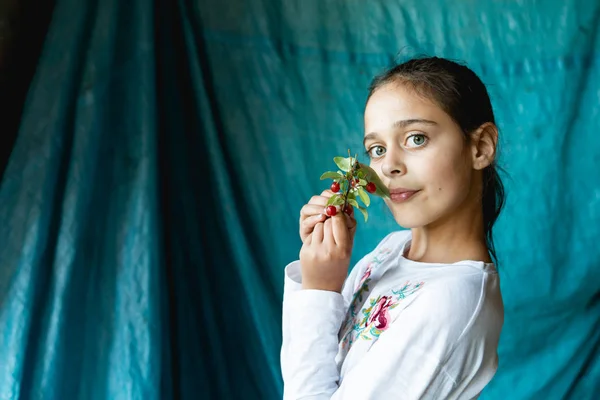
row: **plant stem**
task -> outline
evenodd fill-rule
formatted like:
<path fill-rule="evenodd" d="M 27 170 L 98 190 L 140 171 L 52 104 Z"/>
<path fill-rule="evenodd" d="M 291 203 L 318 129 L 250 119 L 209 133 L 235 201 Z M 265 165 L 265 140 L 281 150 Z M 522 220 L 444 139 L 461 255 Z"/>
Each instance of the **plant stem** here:
<path fill-rule="evenodd" d="M 349 174 L 350 172 L 350 178 L 352 179 L 347 179 L 348 183 L 348 187 L 346 190 L 343 208 L 342 207 L 342 212 L 345 212 L 348 202 L 348 197 L 351 187 L 352 189 L 352 184 L 354 180 L 354 172 L 358 163 L 356 156 L 354 159 L 354 163 L 350 169 Z"/>

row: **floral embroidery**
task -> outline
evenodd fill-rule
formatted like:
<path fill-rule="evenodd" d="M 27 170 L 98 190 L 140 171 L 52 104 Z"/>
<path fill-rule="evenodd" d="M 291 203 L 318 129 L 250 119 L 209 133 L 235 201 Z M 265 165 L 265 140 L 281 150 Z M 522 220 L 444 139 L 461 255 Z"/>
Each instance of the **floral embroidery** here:
<path fill-rule="evenodd" d="M 369 277 L 370 277 L 373 264 L 374 263 L 370 263 L 364 273 L 363 276 L 356 287 L 354 291 L 356 293 L 359 289 L 363 287 L 363 285 Z"/>
<path fill-rule="evenodd" d="M 370 299 L 362 310 L 360 316 L 351 318 L 350 323 L 346 322 L 346 329 L 348 329 L 341 341 L 342 348 L 349 348 L 357 339 L 372 340 L 378 338 L 381 333 L 390 327 L 391 322 L 390 311 L 399 305 L 402 300 L 419 290 L 424 284 L 424 282 L 413 284 L 406 282 L 400 289 L 391 291 L 391 295 L 379 295 Z"/>
<path fill-rule="evenodd" d="M 373 258 L 367 267 L 354 291 L 354 294 L 346 317 L 346 321 L 339 332 L 346 332 L 351 321 L 356 317 L 359 305 L 363 303 L 363 294 L 369 291 L 369 284 L 371 281 L 371 277 L 373 268 L 381 264 L 385 260 L 386 256 L 390 254 L 392 250 L 388 248 L 382 248 Z"/>
<path fill-rule="evenodd" d="M 389 309 L 393 304 L 391 296 L 380 296 L 373 307 L 374 307 L 370 314 L 366 317 L 367 321 L 365 322 L 366 326 L 371 325 L 377 330 L 380 331 L 387 329 L 389 322 Z"/>

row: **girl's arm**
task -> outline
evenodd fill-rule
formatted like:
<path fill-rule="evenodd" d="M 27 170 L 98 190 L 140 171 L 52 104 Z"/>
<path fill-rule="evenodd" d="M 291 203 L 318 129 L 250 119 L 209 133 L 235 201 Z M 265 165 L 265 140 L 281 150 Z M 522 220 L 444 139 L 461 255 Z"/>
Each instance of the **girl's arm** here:
<path fill-rule="evenodd" d="M 282 346 L 280 354 L 280 358 L 282 373 L 285 382 L 287 381 L 288 361 L 290 355 L 288 350 L 290 341 L 292 334 L 290 326 L 290 315 L 293 311 L 292 306 L 294 302 L 290 300 L 294 293 L 302 290 L 302 281 L 301 266 L 299 261 L 294 261 L 286 266 L 285 271 L 285 278 L 283 302 L 282 323 Z M 341 294 L 343 302 L 343 308 L 342 313 L 346 313 L 351 302 L 359 277 L 363 276 L 369 262 L 380 249 L 382 246 L 387 246 L 394 236 L 397 236 L 398 232 L 392 232 L 383 238 L 376 248 L 359 260 L 350 273 L 344 284 Z M 324 296 L 339 300 L 337 293 L 324 291 Z"/>
<path fill-rule="evenodd" d="M 296 336 L 293 331 L 296 329 L 290 326 L 290 317 L 298 306 L 295 297 L 297 293 L 302 291 L 302 280 L 300 262 L 296 260 L 287 266 L 285 270 L 285 281 L 283 302 L 282 325 L 282 331 L 283 337 L 280 358 L 282 373 L 285 382 L 287 381 L 290 369 L 288 366 L 290 358 L 295 358 L 295 354 L 290 354 L 289 349 L 294 347 L 291 344 L 291 339 Z M 334 323 L 330 330 L 334 331 L 336 326 L 341 325 L 341 321 L 344 317 L 351 300 L 358 276 L 362 275 L 368 260 L 369 254 L 361 259 L 352 270 L 345 283 L 341 293 L 326 291 L 319 291 L 315 290 L 311 291 L 315 296 L 327 299 L 326 301 L 334 302 L 333 309 L 339 321 L 330 318 L 330 323 Z M 335 350 L 332 357 L 335 357 L 337 350 L 337 330 L 335 336 L 336 343 Z M 336 328 L 339 332 L 339 326 Z"/>

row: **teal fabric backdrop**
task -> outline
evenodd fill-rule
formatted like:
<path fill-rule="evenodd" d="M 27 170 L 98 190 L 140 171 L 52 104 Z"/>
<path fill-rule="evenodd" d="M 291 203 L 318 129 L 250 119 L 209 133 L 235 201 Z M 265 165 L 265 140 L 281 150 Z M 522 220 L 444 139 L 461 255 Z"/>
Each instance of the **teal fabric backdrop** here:
<path fill-rule="evenodd" d="M 497 225 L 496 237 L 506 314 L 499 352 L 501 367 L 481 399 L 600 399 L 600 279 L 598 273 L 600 225 L 600 3 L 593 1 L 410 1 L 232 0 L 176 1 L 58 0 L 0 191 L 0 399 L 281 399 L 282 383 L 279 370 L 280 318 L 284 266 L 297 257 L 300 246 L 297 230 L 299 208 L 314 194 L 325 188 L 318 175 L 331 168 L 333 156 L 361 150 L 363 108 L 370 79 L 395 60 L 418 54 L 438 55 L 466 61 L 489 86 L 501 132 L 501 164 L 507 171 L 508 205 Z M 374 202 L 368 224 L 359 223 L 353 260 L 357 260 L 397 226 L 381 201 Z"/>

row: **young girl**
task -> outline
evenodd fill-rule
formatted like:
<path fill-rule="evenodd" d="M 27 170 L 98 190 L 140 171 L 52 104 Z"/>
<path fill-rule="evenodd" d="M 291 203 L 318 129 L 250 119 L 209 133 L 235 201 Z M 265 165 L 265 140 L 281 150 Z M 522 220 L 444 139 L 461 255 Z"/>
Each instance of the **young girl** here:
<path fill-rule="evenodd" d="M 400 226 L 411 229 L 391 233 L 347 275 L 356 224 L 354 218 L 341 213 L 329 218 L 322 214 L 330 191 L 314 197 L 301 210 L 300 233 L 303 243 L 299 260 L 287 266 L 283 306 L 283 342 L 281 357 L 285 399 L 475 399 L 495 374 L 498 364 L 497 347 L 503 322 L 503 305 L 497 272 L 492 261 L 495 255 L 491 231 L 504 202 L 503 187 L 495 168 L 498 133 L 488 93 L 480 79 L 469 68 L 441 58 L 412 59 L 391 69 L 373 81 L 364 113 L 364 146 L 372 166 L 392 195 L 385 201 Z"/>

